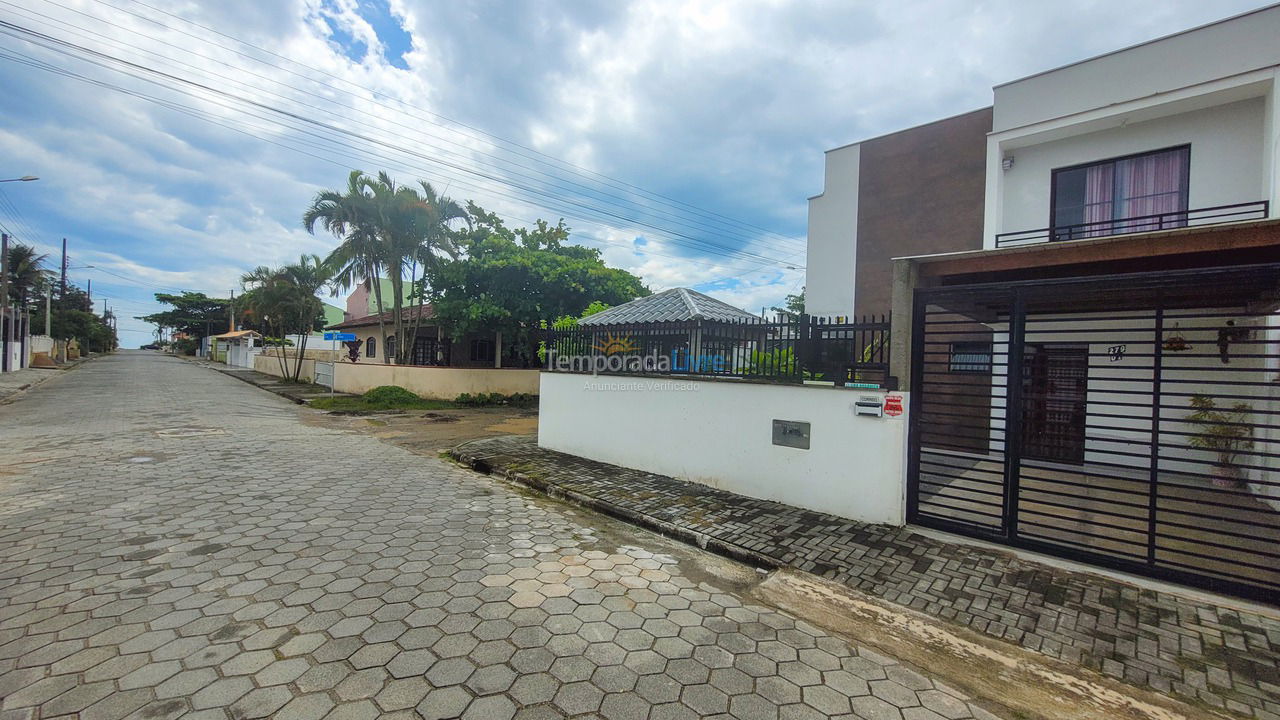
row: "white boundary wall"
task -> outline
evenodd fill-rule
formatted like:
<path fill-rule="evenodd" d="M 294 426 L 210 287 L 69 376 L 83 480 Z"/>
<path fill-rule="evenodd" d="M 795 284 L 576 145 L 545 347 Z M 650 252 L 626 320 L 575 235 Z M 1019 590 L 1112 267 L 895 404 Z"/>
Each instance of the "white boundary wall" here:
<path fill-rule="evenodd" d="M 905 521 L 905 478 L 908 399 L 903 395 L 904 413 L 896 417 L 855 416 L 853 405 L 863 395 L 883 399 L 887 392 L 816 386 L 788 386 L 733 382 L 541 373 L 539 446 L 604 462 L 696 482 L 747 496 L 775 501 L 866 522 L 902 525 Z M 810 450 L 772 445 L 773 419 L 811 422 Z"/>

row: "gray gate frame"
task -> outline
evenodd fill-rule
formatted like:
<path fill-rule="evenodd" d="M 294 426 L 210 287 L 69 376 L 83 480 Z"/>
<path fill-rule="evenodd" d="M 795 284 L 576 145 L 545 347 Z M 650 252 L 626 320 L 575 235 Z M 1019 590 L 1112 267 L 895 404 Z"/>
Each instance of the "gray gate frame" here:
<path fill-rule="evenodd" d="M 1149 542 L 1147 562 L 1139 562 L 1035 540 L 1018 534 L 1017 521 L 1022 433 L 1022 382 L 1011 381 L 1022 376 L 1027 294 L 1046 292 L 1046 288 L 1099 284 L 1165 287 L 1190 279 L 1218 275 L 1269 273 L 1280 285 L 1280 263 L 1209 267 L 1196 269 L 1069 277 L 1050 280 L 1028 280 L 919 288 L 913 288 L 912 308 L 907 481 L 907 523 L 1081 562 L 1276 605 L 1280 603 L 1276 589 L 1156 564 L 1154 541 Z M 976 526 L 919 514 L 922 403 L 924 387 L 925 316 L 929 298 L 1002 292 L 1011 297 L 1008 350 L 1008 381 L 1005 416 L 1004 493 L 1000 531 L 990 532 Z M 1157 519 L 1157 475 L 1159 454 L 1153 445 L 1150 475 L 1148 537 L 1153 539 Z M 1158 397 L 1161 382 L 1160 345 L 1157 341 L 1153 371 L 1153 397 Z M 1154 312 L 1156 333 L 1163 331 L 1163 304 Z M 1158 413 L 1153 414 L 1153 433 L 1159 433 Z"/>

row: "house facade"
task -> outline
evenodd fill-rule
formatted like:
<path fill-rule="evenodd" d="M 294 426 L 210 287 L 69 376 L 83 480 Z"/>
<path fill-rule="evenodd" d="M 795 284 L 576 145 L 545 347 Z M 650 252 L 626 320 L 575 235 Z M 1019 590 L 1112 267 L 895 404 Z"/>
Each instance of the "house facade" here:
<path fill-rule="evenodd" d="M 1273 598 L 1280 586 L 1280 364 L 1280 157 L 1280 123 L 1276 103 L 1280 65 L 1280 7 L 1271 7 L 995 87 L 991 134 L 987 135 L 981 249 L 904 254 L 877 270 L 893 277 L 893 363 L 912 401 L 907 478 L 908 522 L 1242 595 Z"/>
<path fill-rule="evenodd" d="M 892 257 L 978 249 L 983 247 L 983 196 L 986 180 L 986 139 L 992 128 L 992 107 L 978 110 L 829 150 L 825 155 L 824 192 L 810 198 L 806 290 L 806 308 L 809 314 L 826 317 L 878 317 L 890 313 L 892 279 L 888 271 Z"/>
<path fill-rule="evenodd" d="M 459 339 L 454 339 L 435 321 L 432 307 L 413 305 L 402 310 L 406 332 L 412 332 L 415 321 L 418 326 L 408 365 L 428 367 L 481 368 L 525 367 L 512 356 L 510 347 L 504 348 L 501 333 L 491 332 L 470 333 Z M 355 362 L 369 364 L 390 364 L 396 353 L 394 330 L 394 311 L 387 311 L 380 316 L 376 313 L 347 319 L 340 323 L 328 326 L 326 330 L 348 332 L 356 335 L 359 343 L 359 357 Z M 339 345 L 338 357 L 345 361 L 348 357 L 347 350 Z M 383 326 L 388 336 L 385 345 L 382 338 Z M 327 344 L 321 343 L 320 347 L 328 348 Z M 423 319 L 417 320 L 420 311 Z"/>

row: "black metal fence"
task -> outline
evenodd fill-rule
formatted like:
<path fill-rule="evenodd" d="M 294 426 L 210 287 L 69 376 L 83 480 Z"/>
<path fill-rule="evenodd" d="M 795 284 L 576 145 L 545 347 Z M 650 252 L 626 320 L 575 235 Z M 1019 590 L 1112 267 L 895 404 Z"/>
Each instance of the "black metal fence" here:
<path fill-rule="evenodd" d="M 1257 266 L 918 290 L 915 304 L 908 516 L 912 522 L 1113 567 L 1274 602 L 1280 595 L 1280 265 Z"/>
<path fill-rule="evenodd" d="M 784 383 L 827 382 L 837 385 L 859 385 L 894 388 L 897 380 L 889 377 L 889 321 L 883 317 L 854 323 L 802 315 L 773 320 L 652 322 L 544 330 L 540 350 L 543 367 L 548 371 L 632 375 L 680 375 L 742 379 Z"/>
<path fill-rule="evenodd" d="M 1269 201 L 1250 202 L 1145 215 L 1128 218 L 1097 221 L 997 234 L 995 243 L 996 248 L 1053 241 L 1067 241 L 1134 233 L 1160 231 L 1192 226 L 1198 226 L 1266 219 L 1269 215 Z"/>

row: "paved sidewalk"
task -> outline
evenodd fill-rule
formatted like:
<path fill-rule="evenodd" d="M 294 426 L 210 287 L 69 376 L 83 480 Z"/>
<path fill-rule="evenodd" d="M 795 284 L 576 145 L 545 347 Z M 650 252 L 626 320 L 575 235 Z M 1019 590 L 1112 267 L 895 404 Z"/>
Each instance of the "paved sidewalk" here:
<path fill-rule="evenodd" d="M 331 393 L 326 387 L 313 384 L 286 382 L 277 377 L 246 368 L 234 367 L 198 358 L 181 358 L 195 364 L 212 369 L 280 396 L 299 404 L 306 404 L 310 401 L 320 397 L 330 397 Z M 349 393 L 337 393 L 332 396 L 348 397 Z"/>
<path fill-rule="evenodd" d="M 452 453 L 461 461 L 737 558 L 770 567 L 789 566 L 841 582 L 855 590 L 918 610 L 1065 661 L 1088 667 L 1123 681 L 1262 720 L 1280 720 L 1280 611 L 1265 616 L 1140 587 L 1097 575 L 1055 568 L 994 549 L 942 542 L 905 528 L 871 525 L 538 448 L 531 435 L 478 440 L 458 447 Z"/>
<path fill-rule="evenodd" d="M 58 368 L 26 368 L 10 372 L 0 373 L 0 403 L 6 402 L 10 399 L 48 380 L 58 376 L 64 371 L 75 367 L 84 360 L 78 360 Z"/>

